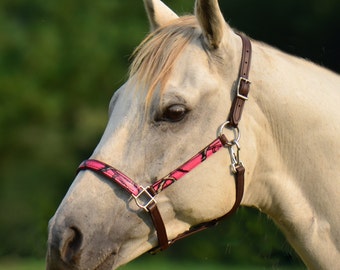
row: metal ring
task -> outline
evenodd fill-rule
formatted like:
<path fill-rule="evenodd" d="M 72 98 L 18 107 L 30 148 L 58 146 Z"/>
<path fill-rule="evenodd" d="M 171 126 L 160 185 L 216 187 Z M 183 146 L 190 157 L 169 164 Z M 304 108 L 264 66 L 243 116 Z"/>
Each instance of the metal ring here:
<path fill-rule="evenodd" d="M 222 124 L 221 125 L 218 129 L 218 137 L 219 137 L 223 135 L 223 131 L 224 129 L 228 129 L 233 130 L 235 134 L 235 138 L 233 140 L 229 140 L 227 137 L 228 142 L 226 143 L 228 147 L 229 146 L 238 145 L 238 143 L 240 139 L 240 131 L 238 127 L 234 127 L 230 126 L 230 121 L 227 121 Z"/>

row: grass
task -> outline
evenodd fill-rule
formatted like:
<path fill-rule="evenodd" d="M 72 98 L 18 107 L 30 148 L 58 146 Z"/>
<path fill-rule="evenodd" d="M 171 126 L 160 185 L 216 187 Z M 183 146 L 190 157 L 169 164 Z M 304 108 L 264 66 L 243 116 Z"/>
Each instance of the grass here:
<path fill-rule="evenodd" d="M 44 260 L 30 259 L 25 259 L 17 258 L 19 259 L 12 258 L 10 259 L 0 259 L 0 270 L 45 270 L 45 262 Z"/>
<path fill-rule="evenodd" d="M 151 259 L 141 259 L 143 260 L 138 259 L 120 268 L 120 270 L 156 270 L 160 269 L 165 270 L 212 270 L 210 269 L 217 270 L 304 270 L 307 268 L 289 266 L 285 267 L 279 267 L 273 266 L 269 267 L 261 266 L 232 265 L 225 264 L 215 263 L 211 261 L 202 262 L 202 261 L 197 262 L 193 261 L 181 261 L 171 260 L 173 261 L 165 260 L 159 260 L 153 256 Z"/>
<path fill-rule="evenodd" d="M 172 261 L 164 261 L 158 260 L 154 257 L 151 259 L 147 259 L 137 260 L 130 263 L 120 268 L 120 270 L 160 270 L 158 269 L 167 270 L 174 270 L 172 269 L 181 270 L 212 270 L 210 269 L 217 270 L 302 270 L 306 268 L 298 267 L 283 267 L 245 266 L 234 266 L 221 264 L 217 264 L 210 262 L 206 262 L 206 263 L 190 261 L 186 262 Z M 45 260 L 25 259 L 0 259 L 0 270 L 45 270 Z"/>

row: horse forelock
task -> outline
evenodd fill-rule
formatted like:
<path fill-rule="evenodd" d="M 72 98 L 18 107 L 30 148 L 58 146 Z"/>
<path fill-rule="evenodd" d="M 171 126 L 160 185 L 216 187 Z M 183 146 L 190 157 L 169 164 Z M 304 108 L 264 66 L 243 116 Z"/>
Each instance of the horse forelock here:
<path fill-rule="evenodd" d="M 133 61 L 130 68 L 130 78 L 134 78 L 134 82 L 136 82 L 139 87 L 137 88 L 147 89 L 146 98 L 146 106 L 150 101 L 152 96 L 156 88 L 159 87 L 161 92 L 163 91 L 166 84 L 169 79 L 174 64 L 185 48 L 194 40 L 199 39 L 202 33 L 195 17 L 193 16 L 184 16 L 166 26 L 160 28 L 148 35 L 144 40 L 136 49 L 133 54 Z"/>

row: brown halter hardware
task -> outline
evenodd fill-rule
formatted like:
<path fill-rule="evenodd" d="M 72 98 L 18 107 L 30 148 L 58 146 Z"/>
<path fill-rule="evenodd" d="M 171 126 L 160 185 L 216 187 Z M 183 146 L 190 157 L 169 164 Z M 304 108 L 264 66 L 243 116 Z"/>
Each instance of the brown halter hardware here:
<path fill-rule="evenodd" d="M 163 221 L 155 203 L 150 208 L 150 213 L 155 227 L 158 233 L 159 247 L 154 248 L 150 253 L 155 253 L 166 249 L 177 241 L 213 226 L 217 225 L 218 222 L 234 213 L 237 209 L 242 201 L 244 189 L 244 179 L 245 169 L 242 163 L 234 168 L 236 191 L 236 198 L 233 207 L 223 216 L 217 219 L 208 222 L 202 223 L 192 227 L 172 240 L 168 240 Z M 237 34 L 241 37 L 243 46 L 242 47 L 242 55 L 238 79 L 237 82 L 237 90 L 236 95 L 233 101 L 229 116 L 229 121 L 225 122 L 232 127 L 237 128 L 241 118 L 245 102 L 248 98 L 250 87 L 249 73 L 250 69 L 252 49 L 250 39 L 242 33 Z"/>
<path fill-rule="evenodd" d="M 239 135 L 238 125 L 241 118 L 245 102 L 247 100 L 250 87 L 249 74 L 252 49 L 249 38 L 242 34 L 237 34 L 241 37 L 243 46 L 239 75 L 237 81 L 237 91 L 232 104 L 228 120 L 221 125 L 218 138 L 197 154 L 191 159 L 165 177 L 157 181 L 152 185 L 146 188 L 139 185 L 118 170 L 98 160 L 86 160 L 79 166 L 78 171 L 85 170 L 91 170 L 114 182 L 131 194 L 139 207 L 150 213 L 158 237 L 159 245 L 150 251 L 153 254 L 166 249 L 175 242 L 186 237 L 215 225 L 221 220 L 227 217 L 236 211 L 242 200 L 244 189 L 244 177 L 245 169 L 242 163 L 239 159 Z M 154 197 L 160 192 L 178 180 L 197 166 L 213 154 L 223 147 L 228 148 L 232 159 L 231 169 L 235 176 L 236 196 L 233 207 L 223 216 L 214 220 L 196 225 L 192 227 L 172 240 L 168 240 L 165 226 Z M 238 137 L 230 142 L 223 133 L 223 128 L 231 128 L 237 131 Z M 233 147 L 237 147 L 237 153 L 234 152 Z"/>
<path fill-rule="evenodd" d="M 226 122 L 226 126 L 237 128 L 241 118 L 245 102 L 248 98 L 250 87 L 249 73 L 250 69 L 252 49 L 251 43 L 248 37 L 241 33 L 238 33 L 242 40 L 242 55 L 238 79 L 237 82 L 237 90 L 236 95 L 233 101 L 229 116 L 229 121 Z M 244 188 L 244 179 L 245 169 L 242 163 L 238 163 L 233 169 L 234 170 L 236 190 L 236 198 L 233 207 L 223 216 L 214 220 L 196 225 L 192 227 L 187 231 L 177 236 L 174 240 L 168 241 L 166 231 L 160 235 L 158 232 L 159 243 L 159 247 L 152 250 L 153 253 L 164 250 L 177 241 L 184 238 L 213 226 L 217 225 L 218 222 L 234 213 L 240 205 L 243 196 Z M 155 227 L 158 228 L 164 227 L 164 225 L 158 210 L 157 210 L 153 219 Z M 226 143 L 229 147 L 234 146 L 227 141 Z"/>

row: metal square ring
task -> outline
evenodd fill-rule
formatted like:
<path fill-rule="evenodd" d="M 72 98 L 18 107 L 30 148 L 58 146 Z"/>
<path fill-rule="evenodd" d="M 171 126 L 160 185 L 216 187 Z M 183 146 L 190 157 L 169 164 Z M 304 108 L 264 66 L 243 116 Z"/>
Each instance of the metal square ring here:
<path fill-rule="evenodd" d="M 136 195 L 131 194 L 133 195 L 132 196 L 135 200 L 136 204 L 141 208 L 145 210 L 146 212 L 150 212 L 149 211 L 148 207 L 152 202 L 157 203 L 154 197 L 154 196 L 151 195 L 149 191 L 148 193 L 148 186 L 147 188 L 143 187 L 141 187 L 141 191 Z"/>

